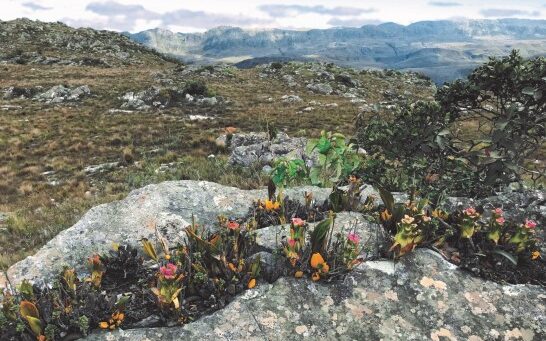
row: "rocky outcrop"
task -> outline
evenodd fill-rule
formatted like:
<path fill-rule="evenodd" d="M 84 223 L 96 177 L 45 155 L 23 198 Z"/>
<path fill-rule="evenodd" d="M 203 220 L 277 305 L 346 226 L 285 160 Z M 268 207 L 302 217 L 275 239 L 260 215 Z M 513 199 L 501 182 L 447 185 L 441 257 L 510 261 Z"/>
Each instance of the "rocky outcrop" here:
<path fill-rule="evenodd" d="M 165 87 L 153 86 L 149 88 L 138 92 L 134 91 L 127 92 L 119 98 L 122 102 L 120 109 L 125 110 L 147 110 L 153 108 L 163 109 L 178 106 L 185 104 L 190 104 L 211 107 L 216 105 L 223 99 L 215 97 L 193 96 L 189 94 L 185 94 L 184 90 L 174 87 Z"/>
<path fill-rule="evenodd" d="M 270 141 L 266 134 L 257 134 L 253 133 L 247 134 L 235 134 L 232 139 L 232 143 L 227 146 L 232 150 L 229 160 L 230 164 L 247 167 L 254 166 L 262 167 L 270 164 L 275 160 L 279 158 L 284 157 L 291 159 L 297 158 L 312 162 L 312 157 L 306 154 L 307 138 L 300 138 L 290 137 L 286 134 L 281 132 L 273 139 Z"/>
<path fill-rule="evenodd" d="M 112 333 L 98 332 L 86 338 L 93 341 L 105 340 L 136 341 L 173 340 L 185 338 L 193 339 L 244 340 L 298 340 L 302 339 L 319 340 L 451 340 L 543 340 L 546 336 L 546 290 L 537 287 L 504 285 L 484 281 L 458 270 L 435 254 L 424 250 L 418 250 L 395 264 L 390 261 L 376 261 L 366 262 L 342 281 L 326 284 L 316 284 L 303 279 L 282 278 L 273 284 L 260 283 L 257 288 L 248 291 L 222 310 L 182 327 L 122 330 Z"/>
<path fill-rule="evenodd" d="M 132 41 L 121 34 L 109 31 L 100 31 L 89 28 L 76 29 L 59 22 L 49 23 L 24 19 L 17 19 L 10 21 L 0 21 L 0 63 L 27 64 L 54 65 L 86 66 L 103 67 L 143 64 L 151 62 L 165 62 L 165 58 L 153 50 Z"/>
<path fill-rule="evenodd" d="M 317 93 L 327 95 L 331 94 L 333 92 L 333 88 L 328 84 L 324 83 L 312 83 L 307 85 L 307 89 L 315 93 Z"/>
<path fill-rule="evenodd" d="M 72 227 L 60 233 L 35 254 L 14 265 L 7 271 L 12 283 L 18 283 L 24 279 L 47 282 L 65 265 L 75 266 L 84 272 L 87 257 L 95 253 L 104 253 L 111 249 L 113 243 L 138 245 L 141 238 L 153 238 L 156 226 L 167 239 L 174 243 L 182 241 L 185 235 L 183 229 L 190 224 L 193 215 L 199 223 L 212 229 L 216 226 L 217 216 L 221 214 L 228 216 L 240 217 L 246 214 L 253 201 L 267 198 L 267 190 L 255 190 L 247 191 L 208 182 L 186 181 L 165 182 L 133 191 L 123 200 L 95 207 L 83 216 L 81 220 Z M 304 191 L 313 192 L 317 201 L 324 201 L 330 191 L 323 189 L 304 187 L 287 190 L 285 194 L 290 197 L 303 200 Z M 2 283 L 0 274 L 0 288 Z"/>
<path fill-rule="evenodd" d="M 91 94 L 90 88 L 86 85 L 81 86 L 73 88 L 69 88 L 62 85 L 54 86 L 46 91 L 35 96 L 34 99 L 48 103 L 54 104 L 57 103 L 62 103 L 66 101 L 78 101 Z"/>
<path fill-rule="evenodd" d="M 271 284 L 261 281 L 256 288 L 245 292 L 223 309 L 184 326 L 167 328 L 144 328 L 111 332 L 95 331 L 85 339 L 91 341 L 129 340 L 144 341 L 189 339 L 250 340 L 298 340 L 302 338 L 336 340 L 540 340 L 546 339 L 546 289 L 530 285 L 503 285 L 480 279 L 446 261 L 435 252 L 419 249 L 394 263 L 389 260 L 366 261 L 343 279 L 323 283 L 283 276 Z M 213 229 L 218 213 L 236 217 L 244 215 L 252 201 L 266 196 L 266 190 L 241 190 L 208 182 L 178 181 L 151 185 L 132 192 L 126 199 L 92 208 L 76 225 L 61 233 L 34 255 L 12 266 L 8 271 L 12 283 L 17 284 L 23 279 L 47 282 L 64 265 L 74 266 L 81 271 L 87 257 L 94 252 L 106 252 L 112 243 L 135 244 L 141 237 L 153 238 L 155 227 L 173 243 L 184 240 L 183 229 L 194 215 L 200 224 Z M 361 214 L 342 212 L 336 216 L 335 232 L 358 231 L 368 255 L 375 256 L 379 247 L 388 241 L 378 227 Z M 257 231 L 257 242 L 261 246 L 262 268 L 275 267 L 281 257 L 273 252 L 286 230 L 281 226 L 270 226 Z M 487 202 L 511 200 L 505 208 L 506 214 L 522 209 L 543 212 L 543 198 L 536 194 L 509 193 L 504 197 L 488 198 Z M 318 201 L 325 199 L 330 190 L 308 187 L 286 189 L 287 196 L 302 199 L 304 192 L 312 192 Z M 472 202 L 452 197 L 450 205 L 482 204 L 486 201 Z M 366 195 L 376 193 L 368 186 L 364 189 Z"/>

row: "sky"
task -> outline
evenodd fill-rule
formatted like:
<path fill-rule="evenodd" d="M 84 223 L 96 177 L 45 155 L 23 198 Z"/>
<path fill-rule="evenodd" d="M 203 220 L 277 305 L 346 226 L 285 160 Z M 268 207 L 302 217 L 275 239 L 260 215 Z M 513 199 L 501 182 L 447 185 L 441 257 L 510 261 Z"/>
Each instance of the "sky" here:
<path fill-rule="evenodd" d="M 546 0 L 298 0 L 252 0 L 105 0 L 0 0 L 0 20 L 10 20 L 22 17 L 44 21 L 61 21 L 71 26 L 134 32 L 155 28 L 163 28 L 178 32 L 201 32 L 217 26 L 235 26 L 251 29 L 268 29 L 272 28 L 293 29 L 302 29 L 341 27 L 359 27 L 366 24 L 376 24 L 384 22 L 394 22 L 406 25 L 416 21 L 446 19 L 482 19 L 515 18 L 546 19 Z"/>

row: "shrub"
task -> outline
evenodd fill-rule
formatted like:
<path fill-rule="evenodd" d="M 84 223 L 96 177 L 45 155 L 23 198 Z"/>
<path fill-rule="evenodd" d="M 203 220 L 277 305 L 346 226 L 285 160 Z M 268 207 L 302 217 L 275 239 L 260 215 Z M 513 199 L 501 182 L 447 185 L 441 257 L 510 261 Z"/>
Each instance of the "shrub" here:
<path fill-rule="evenodd" d="M 476 197 L 489 195 L 513 182 L 521 182 L 524 175 L 529 175 L 536 183 L 542 179 L 545 171 L 527 166 L 529 159 L 535 155 L 544 144 L 546 112 L 546 59 L 540 58 L 525 61 L 515 50 L 510 56 L 498 59 L 494 58 L 474 71 L 467 79 L 448 84 L 438 91 L 435 102 L 419 102 L 402 106 L 389 121 L 377 116 L 365 121 L 361 116 L 357 124 L 359 144 L 369 152 L 370 156 L 363 165 L 360 174 L 364 179 L 391 190 L 403 191 L 416 188 L 436 200 L 444 193 Z"/>
<path fill-rule="evenodd" d="M 184 95 L 187 94 L 194 96 L 201 96 L 210 97 L 214 95 L 212 91 L 211 91 L 203 81 L 198 80 L 194 80 L 187 83 L 183 91 Z"/>
<path fill-rule="evenodd" d="M 517 51 L 513 51 L 509 56 L 501 58 L 491 58 L 489 62 L 479 67 L 465 80 L 459 80 L 445 86 L 437 92 L 437 100 L 446 112 L 459 122 L 472 122 L 477 125 L 477 136 L 470 136 L 461 130 L 452 130 L 452 140 L 462 149 L 454 151 L 454 156 L 463 158 L 475 174 L 473 181 L 486 186 L 503 185 L 513 181 L 520 181 L 522 174 L 530 172 L 536 174 L 536 170 L 526 167 L 526 160 L 535 154 L 544 143 L 546 116 L 546 60 L 543 56 L 529 60 L 524 60 Z"/>

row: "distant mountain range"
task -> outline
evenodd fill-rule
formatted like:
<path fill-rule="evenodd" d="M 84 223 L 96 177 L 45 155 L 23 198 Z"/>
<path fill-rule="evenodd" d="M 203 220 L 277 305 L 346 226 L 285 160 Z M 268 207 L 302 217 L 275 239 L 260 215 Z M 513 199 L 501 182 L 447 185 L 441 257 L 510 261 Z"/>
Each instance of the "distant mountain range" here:
<path fill-rule="evenodd" d="M 175 33 L 160 28 L 132 34 L 124 33 L 129 38 L 189 63 L 200 63 L 205 64 L 221 62 L 233 63 L 243 67 L 278 60 L 319 60 L 359 68 L 389 68 L 422 72 L 439 83 L 464 76 L 490 56 L 506 55 L 513 49 L 519 49 L 525 57 L 546 56 L 546 20 L 502 19 L 496 20 L 424 21 L 405 26 L 392 23 L 351 28 L 316 29 L 307 31 L 283 30 L 248 30 L 232 27 L 219 27 L 203 33 Z"/>

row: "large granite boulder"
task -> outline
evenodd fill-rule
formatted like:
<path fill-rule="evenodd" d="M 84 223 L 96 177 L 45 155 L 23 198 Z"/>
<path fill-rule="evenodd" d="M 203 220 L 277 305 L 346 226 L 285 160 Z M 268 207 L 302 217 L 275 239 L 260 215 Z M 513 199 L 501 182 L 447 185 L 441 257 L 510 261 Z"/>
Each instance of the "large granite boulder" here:
<path fill-rule="evenodd" d="M 482 280 L 458 269 L 433 252 L 418 250 L 395 264 L 390 261 L 374 261 L 365 263 L 343 280 L 327 284 L 317 284 L 305 279 L 283 278 L 272 284 L 261 284 L 237 298 L 227 307 L 197 321 L 181 327 L 120 330 L 113 333 L 96 332 L 85 339 L 91 341 L 144 341 L 188 339 L 193 340 L 362 340 L 450 340 L 518 340 L 537 341 L 546 339 L 546 292 L 542 287 L 502 285 Z"/>
<path fill-rule="evenodd" d="M 104 253 L 111 249 L 113 243 L 137 245 L 142 238 L 153 238 L 156 227 L 172 243 L 180 242 L 185 236 L 183 229 L 191 223 L 193 215 L 198 223 L 213 229 L 219 214 L 236 217 L 244 216 L 254 201 L 267 198 L 267 190 L 242 190 L 209 182 L 187 181 L 174 181 L 150 185 L 132 192 L 123 200 L 97 206 L 91 209 L 72 227 L 60 233 L 35 254 L 17 263 L 8 269 L 8 274 L 13 285 L 25 279 L 41 282 L 46 282 L 56 275 L 64 265 L 72 266 L 81 271 L 85 270 L 86 259 L 94 253 Z M 329 194 L 330 190 L 313 187 L 300 187 L 286 190 L 285 194 L 291 198 L 303 200 L 305 191 L 312 192 L 317 201 L 324 201 Z M 5 280 L 0 273 L 0 287 L 5 286 Z"/>
<path fill-rule="evenodd" d="M 546 289 L 531 285 L 503 285 L 478 278 L 446 261 L 435 252 L 419 249 L 395 263 L 387 260 L 367 261 L 359 266 L 345 278 L 327 283 L 314 283 L 307 279 L 282 277 L 270 285 L 261 280 L 256 288 L 245 292 L 223 309 L 184 326 L 168 328 L 146 328 L 108 332 L 96 331 L 86 338 L 92 341 L 127 340 L 142 341 L 190 339 L 251 340 L 303 339 L 354 340 L 546 340 Z M 25 279 L 46 283 L 65 265 L 74 266 L 81 271 L 87 257 L 92 253 L 108 251 L 112 243 L 135 244 L 143 237 L 152 238 L 156 227 L 172 242 L 184 240 L 183 228 L 195 217 L 200 224 L 214 229 L 217 215 L 242 216 L 254 200 L 266 198 L 266 190 L 242 190 L 209 182 L 177 181 L 151 185 L 131 192 L 124 200 L 98 206 L 89 211 L 77 224 L 61 233 L 35 254 L 12 266 L 7 272 L 13 285 Z M 389 241 L 380 229 L 361 214 L 342 212 L 337 215 L 335 230 L 344 233 L 353 229 L 361 235 L 367 254 L 376 257 L 378 248 Z M 286 227 L 274 226 L 258 230 L 257 241 L 261 248 L 262 262 L 274 263 L 278 239 L 287 234 Z M 309 187 L 287 189 L 286 194 L 293 198 L 303 198 L 304 192 L 312 192 L 318 202 L 326 198 L 330 190 Z M 521 201 L 532 201 L 528 206 L 541 207 L 543 200 L 519 199 L 511 202 L 510 207 Z M 457 203 L 463 199 L 451 199 Z"/>

